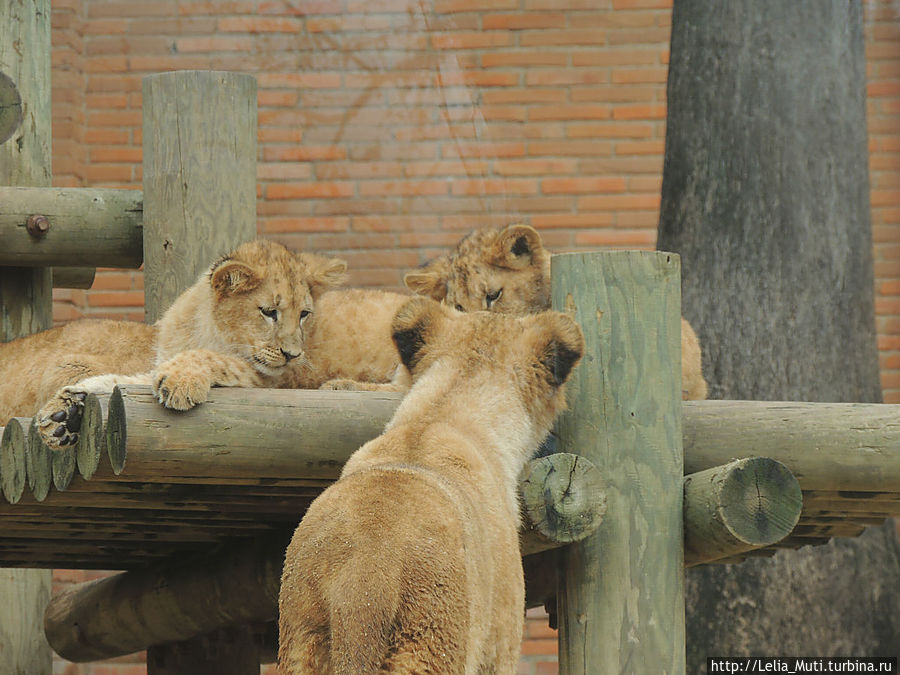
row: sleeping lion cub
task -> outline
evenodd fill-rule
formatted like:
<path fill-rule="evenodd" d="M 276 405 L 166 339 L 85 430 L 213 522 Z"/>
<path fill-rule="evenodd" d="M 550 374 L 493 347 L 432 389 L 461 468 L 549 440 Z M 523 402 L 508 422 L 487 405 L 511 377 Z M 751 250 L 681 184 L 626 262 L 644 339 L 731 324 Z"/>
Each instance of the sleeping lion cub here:
<path fill-rule="evenodd" d="M 484 312 L 463 314 L 426 298 L 413 298 L 404 304 L 393 321 L 392 334 L 402 361 L 412 374 L 413 384 L 383 434 L 352 454 L 339 479 L 313 502 L 297 529 L 286 554 L 279 600 L 279 667 L 282 674 L 339 675 L 450 673 L 511 675 L 516 672 L 524 614 L 524 579 L 518 543 L 519 511 L 516 487 L 518 473 L 565 406 L 563 386 L 584 351 L 583 335 L 574 321 L 562 313 L 548 312 L 518 317 Z"/>
<path fill-rule="evenodd" d="M 539 311 L 550 308 L 550 252 L 544 247 L 538 232 L 529 226 L 520 224 L 498 229 L 477 230 L 464 237 L 450 254 L 436 258 L 418 270 L 406 274 L 404 281 L 410 290 L 443 302 L 462 311 L 486 310 L 509 313 L 522 313 Z M 707 397 L 707 384 L 702 375 L 700 345 L 693 328 L 682 317 L 682 397 L 686 400 L 701 400 Z"/>
<path fill-rule="evenodd" d="M 293 253 L 281 245 L 261 239 L 244 244 L 214 264 L 194 285 L 181 294 L 154 327 L 127 327 L 143 338 L 130 346 L 143 357 L 136 361 L 144 367 L 123 372 L 124 364 L 111 363 L 104 373 L 62 386 L 38 413 L 39 432 L 52 449 L 77 442 L 85 396 L 89 393 L 110 393 L 116 384 L 151 384 L 162 405 L 182 411 L 205 400 L 211 386 L 276 387 L 285 379 L 296 377 L 291 369 L 308 370 L 305 343 L 317 300 L 327 288 L 343 281 L 346 262 L 308 253 Z M 92 329 L 94 342 L 101 347 L 124 329 L 114 327 L 114 322 L 97 322 Z M 155 334 L 155 367 L 150 351 Z M 41 333 L 26 340 L 41 340 Z"/>

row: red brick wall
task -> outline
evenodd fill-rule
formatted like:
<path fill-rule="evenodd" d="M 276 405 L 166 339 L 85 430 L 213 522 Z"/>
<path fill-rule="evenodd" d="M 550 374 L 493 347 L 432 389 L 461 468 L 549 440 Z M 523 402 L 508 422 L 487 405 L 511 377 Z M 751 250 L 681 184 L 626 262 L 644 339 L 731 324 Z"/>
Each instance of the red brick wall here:
<path fill-rule="evenodd" d="M 351 264 L 353 284 L 400 288 L 403 272 L 450 246 L 472 227 L 522 220 L 538 228 L 554 251 L 603 247 L 648 248 L 655 244 L 665 126 L 665 89 L 671 0 L 291 0 L 53 0 L 54 173 L 56 185 L 141 187 L 141 77 L 172 69 L 226 69 L 253 73 L 259 80 L 258 232 L 292 246 L 342 254 Z M 865 3 L 877 320 L 885 401 L 900 402 L 900 4 L 897 0 L 870 0 Z M 141 273 L 103 270 L 90 291 L 56 291 L 54 313 L 57 322 L 84 316 L 143 318 Z M 540 613 L 530 613 L 520 675 L 555 673 L 555 641 Z M 56 671 L 80 675 L 122 675 L 144 671 L 131 656 L 106 667 L 57 664 Z M 58 575 L 59 584 L 82 578 L 74 572 Z"/>

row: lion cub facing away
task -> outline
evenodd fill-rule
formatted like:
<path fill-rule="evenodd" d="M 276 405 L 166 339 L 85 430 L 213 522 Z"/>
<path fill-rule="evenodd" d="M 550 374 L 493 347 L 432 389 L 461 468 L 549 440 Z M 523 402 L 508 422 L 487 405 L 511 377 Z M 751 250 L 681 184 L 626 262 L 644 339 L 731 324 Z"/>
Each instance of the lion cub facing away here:
<path fill-rule="evenodd" d="M 517 666 L 524 612 L 524 582 L 518 540 L 517 477 L 532 450 L 538 446 L 565 405 L 563 385 L 584 351 L 581 329 L 568 317 L 555 311 L 520 317 L 480 312 L 465 315 L 426 298 L 414 298 L 405 303 L 393 320 L 392 335 L 404 365 L 411 371 L 413 383 L 383 435 L 362 446 L 346 463 L 341 478 L 314 501 L 295 533 L 286 555 L 280 595 L 280 667 L 282 674 L 457 673 L 514 673 Z"/>
<path fill-rule="evenodd" d="M 487 310 L 506 313 L 522 313 L 539 311 L 550 308 L 550 253 L 544 246 L 538 232 L 527 225 L 515 224 L 504 228 L 475 230 L 461 240 L 450 254 L 439 257 L 405 276 L 404 282 L 413 292 L 430 297 L 463 311 Z M 707 384 L 702 374 L 700 343 L 691 325 L 682 317 L 681 327 L 682 367 L 682 398 L 686 400 L 701 400 L 707 398 Z"/>

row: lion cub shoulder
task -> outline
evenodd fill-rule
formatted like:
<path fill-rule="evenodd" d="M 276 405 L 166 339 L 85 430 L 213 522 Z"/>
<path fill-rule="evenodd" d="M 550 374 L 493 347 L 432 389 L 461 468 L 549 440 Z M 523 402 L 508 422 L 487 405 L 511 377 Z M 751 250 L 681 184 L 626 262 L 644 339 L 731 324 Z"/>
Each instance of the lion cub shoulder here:
<path fill-rule="evenodd" d="M 449 254 L 437 258 L 405 276 L 404 282 L 412 292 L 439 300 L 462 311 L 487 310 L 508 313 L 528 313 L 550 308 L 550 255 L 537 231 L 527 225 L 515 224 L 504 228 L 476 230 L 463 238 Z M 691 400 L 706 399 L 708 385 L 702 375 L 700 343 L 691 325 L 682 317 L 682 398 Z"/>
<path fill-rule="evenodd" d="M 565 405 L 563 386 L 583 352 L 583 334 L 571 318 L 553 311 L 520 317 L 482 312 L 464 314 L 425 298 L 413 298 L 402 305 L 392 323 L 393 342 L 414 383 L 381 436 L 361 447 L 348 461 L 339 480 L 316 499 L 299 525 L 286 554 L 280 594 L 279 662 L 282 673 L 326 675 L 330 673 L 515 673 L 523 624 L 524 582 L 518 543 L 519 511 L 516 491 L 517 475 Z"/>

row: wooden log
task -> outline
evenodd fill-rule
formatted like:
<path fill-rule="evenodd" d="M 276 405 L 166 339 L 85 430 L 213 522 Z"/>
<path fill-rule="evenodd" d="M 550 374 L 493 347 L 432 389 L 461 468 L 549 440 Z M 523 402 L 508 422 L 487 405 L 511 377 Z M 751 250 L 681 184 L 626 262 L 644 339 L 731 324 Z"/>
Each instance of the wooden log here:
<path fill-rule="evenodd" d="M 685 566 L 692 566 L 721 558 L 731 557 L 749 550 L 773 544 L 791 534 L 800 517 L 802 502 L 800 486 L 796 479 L 784 465 L 771 459 L 757 457 L 733 461 L 726 465 L 691 474 L 684 479 L 684 502 Z"/>
<path fill-rule="evenodd" d="M 96 268 L 92 267 L 55 267 L 51 269 L 52 288 L 73 289 L 89 289 L 92 287 L 96 273 Z"/>
<path fill-rule="evenodd" d="M 724 464 L 738 456 L 766 456 L 783 463 L 796 477 L 804 490 L 900 492 L 900 406 L 884 404 L 764 402 L 760 401 L 693 401 L 684 403 L 684 422 L 685 472 L 692 473 Z"/>
<path fill-rule="evenodd" d="M 11 504 L 17 503 L 23 494 L 27 478 L 26 468 L 25 447 L 30 420 L 26 418 L 11 418 L 2 429 L 2 436 L 0 436 L 0 487 L 3 495 L 7 502 Z"/>
<path fill-rule="evenodd" d="M 113 267 L 137 269 L 143 261 L 142 242 L 142 192 L 137 190 L 83 188 L 29 187 L 0 187 L 0 238 L 4 243 L 0 256 L 0 265 L 51 267 Z M 46 216 L 49 227 L 42 236 L 34 236 L 26 231 L 26 220 L 33 215 Z"/>
<path fill-rule="evenodd" d="M 219 548 L 204 555 L 185 559 L 168 561 L 145 570 L 130 572 L 79 585 L 54 597 L 45 613 L 45 632 L 51 645 L 64 658 L 78 662 L 103 659 L 139 651 L 153 645 L 185 640 L 238 622 L 271 620 L 275 616 L 283 557 L 288 539 L 278 537 L 250 544 L 246 541 Z"/>
<path fill-rule="evenodd" d="M 609 503 L 603 526 L 591 536 L 562 550 L 557 598 L 559 621 L 559 659 L 561 675 L 627 672 L 685 673 L 682 509 L 683 493 L 680 362 L 680 262 L 678 256 L 660 252 L 600 252 L 558 255 L 552 258 L 552 302 L 555 309 L 571 313 L 581 326 L 586 338 L 586 352 L 568 388 L 570 407 L 557 424 L 561 450 L 586 456 L 600 471 L 607 483 Z"/>
<path fill-rule="evenodd" d="M 520 548 L 523 556 L 558 547 L 562 543 L 569 543 L 583 539 L 598 528 L 606 509 L 606 495 L 605 484 L 597 468 L 586 458 L 568 453 L 556 453 L 552 455 L 535 459 L 527 464 L 520 479 L 521 502 L 527 525 L 521 532 Z"/>
<path fill-rule="evenodd" d="M 48 638 L 58 653 L 69 660 L 80 661 L 104 659 L 144 649 L 163 642 L 188 639 L 236 622 L 269 620 L 275 617 L 284 549 L 303 510 L 297 509 L 290 527 L 285 530 L 284 536 L 258 545 L 246 542 L 187 560 L 166 562 L 147 570 L 134 570 L 109 579 L 83 584 L 61 598 L 55 598 L 47 612 L 46 627 Z M 560 454 L 532 460 L 520 487 L 526 513 L 540 513 L 546 522 L 526 524 L 522 530 L 523 550 L 540 551 L 588 536 L 599 524 L 605 497 L 597 470 L 581 458 Z M 103 532 L 94 532 L 94 541 L 77 543 L 89 547 L 104 546 Z M 546 508 L 537 506 L 543 493 L 533 488 L 543 484 L 548 494 Z M 191 535 L 183 528 L 168 531 L 167 535 L 175 542 L 180 534 Z M 115 531 L 112 540 L 117 543 L 128 537 L 127 532 Z M 559 525 L 546 513 L 562 513 Z M 550 543 L 550 538 L 558 535 L 562 541 Z M 574 497 L 567 498 L 565 483 Z"/>
<path fill-rule="evenodd" d="M 110 398 L 106 440 L 113 473 L 117 475 L 125 469 L 132 480 L 165 482 L 174 478 L 207 478 L 252 477 L 260 479 L 291 475 L 314 479 L 335 480 L 349 456 L 364 443 L 379 435 L 397 407 L 402 394 L 390 392 L 364 392 L 245 389 L 213 389 L 207 402 L 183 414 L 161 408 L 148 386 L 128 385 L 118 387 Z"/>
<path fill-rule="evenodd" d="M 33 419 L 29 425 L 28 438 L 26 446 L 26 469 L 29 488 L 36 501 L 43 501 L 50 492 L 50 487 L 53 481 L 53 471 L 52 452 L 40 436 L 37 426 Z"/>
<path fill-rule="evenodd" d="M 148 322 L 155 322 L 179 293 L 194 283 L 201 272 L 213 261 L 256 235 L 256 165 L 257 109 L 256 79 L 246 74 L 208 71 L 180 71 L 148 76 L 143 79 L 143 152 L 145 315 Z"/>
<path fill-rule="evenodd" d="M 52 180 L 51 157 L 51 0 L 22 0 L 18 2 L 0 2 L 0 67 L 8 80 L 15 86 L 21 106 L 21 116 L 0 145 L 0 185 L 39 187 L 50 187 Z M 0 672 L 49 675 L 52 668 L 52 653 L 40 629 L 40 615 L 49 598 L 52 574 L 45 570 L 0 570 Z M 0 341 L 7 341 L 49 328 L 52 324 L 51 275 L 49 268 L 27 268 L 0 266 Z"/>
<path fill-rule="evenodd" d="M 55 488 L 60 491 L 66 490 L 71 483 L 76 471 L 76 447 L 72 446 L 51 451 L 51 471 L 52 481 Z"/>
<path fill-rule="evenodd" d="M 76 464 L 80 475 L 86 480 L 91 478 L 100 466 L 101 458 L 106 456 L 106 426 L 105 421 L 107 416 L 109 397 L 89 394 L 85 399 L 82 420 L 82 427 L 76 447 Z"/>

